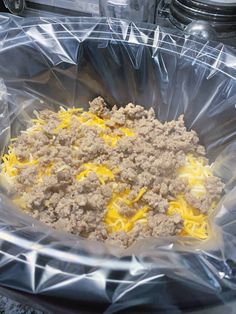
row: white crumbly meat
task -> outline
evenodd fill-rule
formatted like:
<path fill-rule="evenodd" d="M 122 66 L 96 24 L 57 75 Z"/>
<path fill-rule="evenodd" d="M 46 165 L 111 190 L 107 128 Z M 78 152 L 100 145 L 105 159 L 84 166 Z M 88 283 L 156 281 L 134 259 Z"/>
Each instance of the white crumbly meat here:
<path fill-rule="evenodd" d="M 29 167 L 21 168 L 16 178 L 15 187 L 18 195 L 23 195 L 27 206 L 27 211 L 34 217 L 57 229 L 90 238 L 95 238 L 101 241 L 116 241 L 126 247 L 138 239 L 153 236 L 172 236 L 178 234 L 182 226 L 182 219 L 177 215 L 171 217 L 166 215 L 169 200 L 173 200 L 177 194 L 184 194 L 190 204 L 206 212 L 211 204 L 218 198 L 222 191 L 222 182 L 216 177 L 211 177 L 206 183 L 207 194 L 202 200 L 195 199 L 191 194 L 185 181 L 176 177 L 176 170 L 186 163 L 186 155 L 190 153 L 197 157 L 205 158 L 205 150 L 199 143 L 198 135 L 193 131 L 187 131 L 184 125 L 183 115 L 175 121 L 162 123 L 156 119 L 153 109 L 147 110 L 140 106 L 129 104 L 125 107 L 108 109 L 104 100 L 100 96 L 90 103 L 90 111 L 102 118 L 109 119 L 108 126 L 118 134 L 117 126 L 130 128 L 135 131 L 135 136 L 122 136 L 115 147 L 110 147 L 99 135 L 99 130 L 93 126 L 87 126 L 78 122 L 77 118 L 72 116 L 72 126 L 68 129 L 61 129 L 56 136 L 54 130 L 60 123 L 56 114 L 46 109 L 38 114 L 46 122 L 41 131 L 30 134 L 22 133 L 13 144 L 18 159 L 23 161 L 31 156 L 39 160 L 39 164 Z M 131 208 L 124 204 L 120 203 L 120 214 L 128 217 L 133 216 L 139 207 L 146 204 L 149 208 L 146 225 L 137 222 L 133 230 L 127 233 L 123 232 L 108 233 L 104 220 L 106 212 L 106 206 L 111 198 L 113 192 L 118 192 L 127 188 L 133 191 L 131 197 L 136 195 L 143 186 L 147 191 L 137 205 Z M 109 181 L 102 185 L 95 173 L 91 173 L 82 180 L 78 181 L 75 175 L 84 170 L 83 164 L 88 163 L 105 164 L 110 170 L 117 169 L 114 181 L 120 183 L 116 187 Z M 44 176 L 38 181 L 39 167 L 49 167 L 53 160 L 51 176 Z"/>

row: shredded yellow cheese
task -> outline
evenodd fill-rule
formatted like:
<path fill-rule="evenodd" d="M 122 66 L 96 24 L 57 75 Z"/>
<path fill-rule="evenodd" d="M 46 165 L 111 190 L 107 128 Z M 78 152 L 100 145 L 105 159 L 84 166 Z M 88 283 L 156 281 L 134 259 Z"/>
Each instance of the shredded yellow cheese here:
<path fill-rule="evenodd" d="M 62 129 L 66 129 L 70 128 L 71 124 L 71 120 L 73 115 L 83 112 L 83 109 L 81 108 L 74 108 L 66 110 L 67 109 L 61 108 L 57 115 L 61 122 L 54 130 L 54 133 L 57 134 Z M 77 118 L 80 119 L 80 117 Z"/>
<path fill-rule="evenodd" d="M 118 141 L 122 136 L 114 134 L 112 132 L 108 133 L 103 131 L 109 130 L 110 132 L 110 127 L 106 123 L 110 120 L 106 119 L 103 119 L 94 114 L 90 112 L 83 112 L 83 108 L 73 108 L 68 110 L 61 108 L 57 115 L 61 122 L 54 130 L 54 134 L 58 134 L 61 129 L 66 129 L 70 128 L 72 116 L 77 117 L 78 121 L 82 124 L 89 126 L 93 126 L 101 129 L 100 137 L 110 146 L 115 147 Z M 35 119 L 31 119 L 34 125 L 30 131 L 41 131 L 42 127 L 46 122 L 40 118 Z M 136 134 L 130 129 L 125 127 L 116 127 L 124 134 L 123 136 L 133 136 Z"/>
<path fill-rule="evenodd" d="M 122 136 L 111 133 L 104 133 L 105 130 L 110 130 L 110 128 L 106 123 L 110 120 L 104 119 L 103 119 L 90 112 L 84 112 L 78 119 L 80 122 L 85 124 L 85 125 L 97 127 L 101 129 L 100 137 L 109 145 L 113 147 L 115 147 L 118 141 Z M 125 135 L 123 136 L 128 136 L 130 137 L 135 135 L 135 134 L 131 129 L 124 127 L 117 127 L 115 128 L 119 130 Z"/>
<path fill-rule="evenodd" d="M 38 117 L 37 119 L 32 119 L 31 121 L 33 124 L 33 126 L 26 131 L 24 131 L 28 134 L 32 134 L 36 132 L 40 132 L 42 129 L 42 128 L 46 123 L 46 121 Z"/>
<path fill-rule="evenodd" d="M 27 166 L 32 166 L 37 164 L 38 162 L 37 160 L 33 160 L 33 159 L 26 161 L 20 161 L 18 160 L 14 151 L 12 147 L 10 145 L 7 153 L 2 157 L 3 164 L 2 162 L 2 169 L 3 173 L 7 174 L 8 176 L 13 177 L 17 175 L 19 171 L 19 168 Z"/>
<path fill-rule="evenodd" d="M 12 200 L 15 205 L 20 207 L 21 208 L 26 210 L 27 209 L 27 205 L 24 199 L 22 198 L 24 197 L 19 197 L 21 196 L 17 197 L 16 197 Z"/>
<path fill-rule="evenodd" d="M 191 193 L 192 195 L 197 197 L 201 197 L 206 195 L 205 182 L 206 178 L 213 175 L 209 166 L 204 164 L 204 160 L 200 158 L 196 158 L 190 154 L 186 156 L 186 164 L 178 169 L 178 177 L 180 178 L 184 178 L 188 180 L 188 183 L 191 189 Z"/>
<path fill-rule="evenodd" d="M 206 239 L 208 235 L 209 231 L 209 226 L 208 222 L 207 215 L 201 214 L 200 211 L 194 208 L 188 204 L 182 195 L 179 195 L 176 199 L 176 200 L 169 202 L 169 206 L 167 214 L 170 215 L 178 214 L 182 217 L 183 221 L 183 230 L 181 234 L 183 235 L 190 236 L 201 239 Z"/>
<path fill-rule="evenodd" d="M 126 136 L 131 136 L 129 137 L 135 136 L 135 132 L 134 134 L 133 130 L 130 129 L 125 127 L 120 127 L 119 130 L 123 132 Z"/>
<path fill-rule="evenodd" d="M 90 112 L 84 112 L 78 119 L 80 122 L 86 125 L 91 126 L 95 126 L 104 129 L 108 128 L 107 127 L 105 123 L 105 120 Z"/>
<path fill-rule="evenodd" d="M 125 204 L 131 208 L 141 199 L 146 190 L 145 188 L 141 188 L 139 192 L 135 199 L 132 200 L 128 198 L 131 191 L 128 189 L 122 192 L 118 193 L 113 193 L 112 199 L 110 201 L 107 206 L 107 211 L 105 219 L 105 223 L 110 233 L 111 232 L 120 231 L 124 231 L 128 232 L 132 229 L 137 221 L 144 223 L 146 221 L 145 217 L 148 210 L 147 206 L 140 208 L 132 217 L 128 217 L 122 216 L 119 212 L 119 207 L 117 203 L 118 200 L 122 201 Z M 99 165 L 91 163 L 86 163 L 82 166 L 86 169 L 76 176 L 77 180 L 81 180 L 85 178 L 89 173 L 94 172 L 97 176 L 100 182 L 104 185 L 106 181 L 110 180 L 114 180 L 115 176 L 114 177 L 114 172 L 116 172 L 116 169 L 112 171 L 103 165 Z"/>
<path fill-rule="evenodd" d="M 53 163 L 48 164 L 47 166 L 41 167 L 38 173 L 39 178 L 42 179 L 43 176 L 51 176 L 52 169 L 53 165 Z"/>
<path fill-rule="evenodd" d="M 128 232 L 132 230 L 136 222 L 143 223 L 147 223 L 146 214 L 149 209 L 146 205 L 137 210 L 135 214 L 131 217 L 122 216 L 119 212 L 120 208 L 117 202 L 120 201 L 124 203 L 131 208 L 141 199 L 146 190 L 144 187 L 139 192 L 136 198 L 133 200 L 127 199 L 131 191 L 128 189 L 122 192 L 118 193 L 113 193 L 112 199 L 110 201 L 107 206 L 107 212 L 105 218 L 105 223 L 107 226 L 109 232 L 111 233 L 119 231 L 123 231 Z"/>
<path fill-rule="evenodd" d="M 117 144 L 118 140 L 123 136 L 110 133 L 112 134 L 107 134 L 101 133 L 100 136 L 107 144 L 113 147 L 115 147 Z M 130 137 L 135 136 L 135 134 L 131 129 L 123 127 L 119 128 L 119 129 L 125 136 L 129 136 Z"/>
<path fill-rule="evenodd" d="M 88 176 L 89 173 L 94 172 L 97 176 L 100 182 L 104 185 L 107 180 L 112 180 L 114 179 L 114 175 L 112 171 L 105 166 L 91 163 L 86 163 L 82 166 L 86 169 L 76 176 L 77 180 L 80 180 Z"/>
<path fill-rule="evenodd" d="M 100 134 L 100 136 L 104 141 L 105 142 L 110 146 L 114 147 L 116 146 L 118 141 L 120 137 L 116 136 L 118 135 L 106 134 Z"/>
<path fill-rule="evenodd" d="M 183 226 L 182 235 L 190 236 L 201 239 L 206 239 L 208 235 L 209 231 L 209 225 L 207 215 L 201 214 L 199 210 L 194 208 L 188 204 L 182 195 L 178 195 L 176 199 L 169 203 L 169 207 L 167 213 L 168 215 L 179 214 L 183 220 Z M 178 169 L 178 177 L 187 179 L 190 189 L 192 195 L 198 198 L 204 197 L 206 195 L 205 182 L 206 178 L 213 175 L 209 166 L 204 164 L 204 160 L 200 158 L 196 159 L 193 155 L 189 154 L 186 159 L 186 164 L 182 167 Z M 215 207 L 215 204 L 212 204 L 212 207 Z"/>

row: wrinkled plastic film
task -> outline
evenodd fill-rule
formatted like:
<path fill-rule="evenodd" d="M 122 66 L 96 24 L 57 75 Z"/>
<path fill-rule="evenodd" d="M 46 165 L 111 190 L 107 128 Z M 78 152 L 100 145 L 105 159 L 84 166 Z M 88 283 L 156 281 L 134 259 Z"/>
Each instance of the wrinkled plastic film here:
<path fill-rule="evenodd" d="M 213 164 L 214 172 L 223 179 L 226 185 L 226 192 L 211 222 L 213 232 L 208 241 L 201 242 L 188 238 L 145 239 L 140 241 L 125 251 L 99 243 L 55 231 L 17 210 L 2 193 L 0 200 L 0 283 L 5 286 L 37 294 L 60 297 L 72 300 L 102 303 L 108 305 L 107 313 L 140 305 L 151 305 L 155 309 L 176 309 L 191 308 L 196 304 L 205 305 L 226 302 L 234 294 L 236 287 L 235 275 L 236 247 L 236 198 L 235 194 L 236 166 L 235 150 L 236 140 L 236 117 L 235 113 L 236 93 L 236 72 L 234 51 L 220 44 L 202 42 L 188 36 L 184 37 L 160 26 L 140 25 L 111 19 L 71 18 L 59 18 L 23 19 L 5 15 L 0 18 L 0 69 L 1 77 L 0 124 L 2 149 L 6 146 L 10 136 L 15 136 L 27 127 L 35 109 L 39 110 L 47 108 L 56 110 L 61 106 L 80 106 L 87 108 L 88 101 L 99 95 L 103 96 L 109 104 L 125 105 L 130 102 L 154 109 L 158 118 L 163 121 L 175 119 L 184 112 L 187 127 L 196 130 Z"/>
<path fill-rule="evenodd" d="M 8 96 L 6 87 L 2 79 L 0 79 L 0 118 L 1 116 L 0 123 L 0 146 L 0 150 L 2 154 L 5 147 L 8 143 L 10 138 L 10 120 L 9 116 L 7 100 Z"/>
<path fill-rule="evenodd" d="M 126 19 L 131 20 L 135 22 L 139 22 L 154 23 L 156 7 L 157 4 L 156 0 L 99 0 L 100 16 L 110 17 L 122 19 Z"/>

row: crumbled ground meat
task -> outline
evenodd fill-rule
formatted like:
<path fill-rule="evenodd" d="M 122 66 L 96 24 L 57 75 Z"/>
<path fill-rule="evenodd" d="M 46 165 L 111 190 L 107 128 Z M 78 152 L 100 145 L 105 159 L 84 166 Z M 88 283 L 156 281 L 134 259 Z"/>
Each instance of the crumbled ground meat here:
<path fill-rule="evenodd" d="M 20 169 L 15 181 L 15 187 L 18 195 L 23 195 L 26 205 L 26 210 L 34 217 L 58 229 L 102 241 L 116 241 L 126 247 L 138 239 L 154 236 L 172 236 L 178 234 L 181 230 L 183 222 L 179 215 L 168 216 L 166 212 L 168 207 L 168 201 L 175 199 L 176 195 L 182 194 L 190 204 L 206 213 L 212 203 L 218 198 L 222 191 L 222 182 L 214 176 L 209 178 L 206 183 L 207 194 L 201 199 L 193 197 L 190 192 L 186 180 L 176 177 L 176 170 L 185 164 L 187 153 L 199 157 L 205 157 L 205 149 L 200 145 L 196 132 L 186 130 L 182 115 L 177 120 L 163 123 L 155 119 L 154 109 L 146 110 L 142 107 L 131 104 L 118 109 L 116 106 L 109 110 L 104 100 L 99 96 L 90 103 L 90 112 L 105 120 L 108 128 L 104 129 L 104 134 L 108 135 L 112 133 L 120 136 L 116 146 L 110 146 L 100 137 L 98 128 L 94 126 L 80 123 L 76 117 L 76 112 L 72 118 L 70 128 L 62 128 L 55 135 L 55 130 L 60 124 L 57 114 L 47 110 L 40 112 L 38 117 L 45 122 L 39 132 L 23 132 L 12 145 L 19 161 L 29 160 L 30 156 L 38 160 L 38 164 L 31 167 Z M 131 208 L 121 200 L 118 201 L 119 213 L 125 217 L 132 217 L 141 206 L 148 206 L 149 210 L 146 217 L 146 223 L 137 222 L 132 230 L 128 232 L 121 231 L 109 233 L 104 220 L 107 210 L 107 205 L 112 197 L 113 193 L 118 193 L 128 189 L 132 191 L 128 198 L 134 199 L 143 187 L 146 191 L 140 200 Z M 76 175 L 85 170 L 84 163 L 103 164 L 115 173 L 114 179 L 101 183 L 96 173 L 91 172 L 81 180 L 76 180 Z M 121 136 L 122 132 L 118 127 L 128 128 L 134 130 L 134 136 Z M 38 178 L 41 167 L 45 167 L 45 172 Z"/>

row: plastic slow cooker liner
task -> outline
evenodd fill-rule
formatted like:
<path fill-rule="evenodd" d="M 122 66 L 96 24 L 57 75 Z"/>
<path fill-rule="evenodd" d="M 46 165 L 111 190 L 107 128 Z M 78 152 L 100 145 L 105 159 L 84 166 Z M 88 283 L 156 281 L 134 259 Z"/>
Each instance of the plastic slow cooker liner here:
<path fill-rule="evenodd" d="M 27 292 L 81 302 L 87 302 L 106 305 L 106 314 L 137 306 L 148 306 L 155 310 L 178 310 L 226 302 L 236 294 L 235 262 L 236 258 L 236 62 L 235 51 L 221 44 L 197 41 L 192 37 L 179 35 L 174 31 L 151 25 L 136 25 L 131 22 L 97 18 L 42 18 L 24 19 L 3 14 L 0 18 L 0 142 L 2 153 L 11 138 L 27 127 L 27 123 L 33 116 L 33 110 L 49 109 L 56 110 L 61 106 L 82 106 L 87 109 L 88 101 L 99 95 L 103 96 L 109 104 L 125 105 L 129 102 L 142 105 L 146 108 L 154 107 L 158 119 L 162 121 L 173 120 L 184 112 L 187 128 L 196 130 L 202 143 L 207 149 L 208 156 L 213 163 L 214 172 L 225 181 L 225 194 L 211 219 L 212 233 L 210 239 L 204 242 L 185 237 L 153 238 L 139 241 L 127 250 L 121 249 L 54 230 L 24 214 L 12 204 L 5 194 L 0 194 L 0 285 Z"/>

